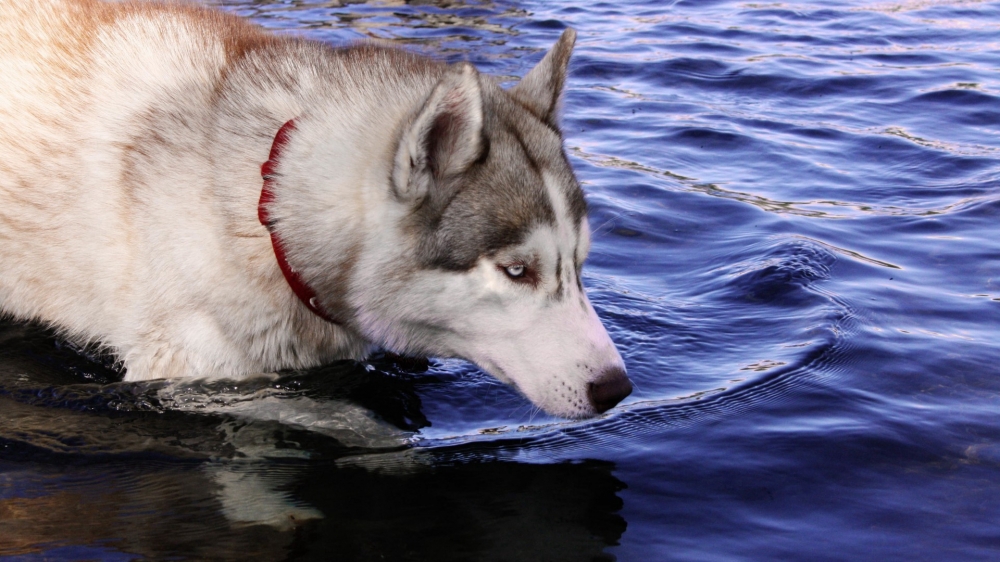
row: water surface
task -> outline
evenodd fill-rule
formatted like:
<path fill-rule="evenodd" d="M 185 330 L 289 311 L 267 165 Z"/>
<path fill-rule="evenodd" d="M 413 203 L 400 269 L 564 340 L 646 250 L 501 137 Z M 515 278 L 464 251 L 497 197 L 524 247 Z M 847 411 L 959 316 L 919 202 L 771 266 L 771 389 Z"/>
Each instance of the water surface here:
<path fill-rule="evenodd" d="M 271 381 L 208 385 L 125 385 L 107 360 L 58 340 L 39 327 L 7 323 L 0 328 L 0 558 L 55 559 L 718 560 L 983 560 L 1000 558 L 1000 43 L 1000 2 L 952 1 L 747 3 L 734 1 L 567 2 L 356 2 L 223 0 L 215 4 L 272 29 L 341 44 L 364 38 L 383 38 L 447 61 L 467 60 L 512 82 L 532 67 L 568 24 L 579 32 L 564 108 L 565 145 L 587 194 L 595 240 L 584 283 L 625 359 L 637 390 L 621 406 L 599 419 L 572 423 L 544 416 L 512 390 L 461 361 L 432 361 L 428 369 L 379 356 L 367 363 L 341 363 Z"/>

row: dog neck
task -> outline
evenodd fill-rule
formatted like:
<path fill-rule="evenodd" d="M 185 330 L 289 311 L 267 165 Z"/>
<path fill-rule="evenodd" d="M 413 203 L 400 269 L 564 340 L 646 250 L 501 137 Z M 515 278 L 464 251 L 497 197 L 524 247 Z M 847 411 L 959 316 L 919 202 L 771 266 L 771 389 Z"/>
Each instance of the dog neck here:
<path fill-rule="evenodd" d="M 275 173 L 283 147 L 288 143 L 290 133 L 295 129 L 294 119 L 288 121 L 279 129 L 274 138 L 268 160 L 261 165 L 261 174 L 264 181 L 258 206 L 258 216 L 260 223 L 266 227 L 269 232 L 274 253 L 280 269 L 288 284 L 294 293 L 305 306 L 312 312 L 327 321 L 336 324 L 340 323 L 323 309 L 318 300 L 315 291 L 304 281 L 299 273 L 289 264 L 284 247 L 269 215 L 268 206 L 275 200 L 274 190 L 276 186 Z"/>

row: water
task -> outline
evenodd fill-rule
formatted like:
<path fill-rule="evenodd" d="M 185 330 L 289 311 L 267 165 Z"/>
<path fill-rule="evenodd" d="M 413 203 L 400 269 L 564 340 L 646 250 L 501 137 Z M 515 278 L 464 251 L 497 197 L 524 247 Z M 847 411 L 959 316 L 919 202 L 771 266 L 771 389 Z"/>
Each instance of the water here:
<path fill-rule="evenodd" d="M 598 3 L 567 2 L 278 2 L 223 0 L 219 5 L 268 27 L 336 43 L 377 36 L 448 61 L 470 60 L 486 71 L 513 79 L 524 74 L 569 24 L 580 32 L 565 103 L 566 147 L 588 194 L 594 243 L 584 282 L 627 363 L 637 389 L 623 405 L 597 421 L 567 422 L 545 416 L 512 391 L 460 361 L 432 361 L 428 369 L 382 357 L 237 385 L 124 385 L 106 358 L 74 348 L 35 326 L 0 326 L 0 557 L 28 560 L 68 559 L 705 560 L 974 560 L 1000 557 L 1000 184 L 1000 2 L 964 1 L 746 3 L 733 1 Z"/>

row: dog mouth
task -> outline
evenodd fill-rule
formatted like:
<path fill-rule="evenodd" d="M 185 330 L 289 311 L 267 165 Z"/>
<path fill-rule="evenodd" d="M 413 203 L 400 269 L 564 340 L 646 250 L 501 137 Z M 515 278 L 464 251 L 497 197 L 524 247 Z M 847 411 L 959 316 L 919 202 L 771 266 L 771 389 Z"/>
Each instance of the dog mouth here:
<path fill-rule="evenodd" d="M 523 390 L 507 373 L 498 363 L 489 357 L 483 357 L 482 359 L 472 361 L 476 364 L 483 370 L 501 382 L 518 389 L 523 394 L 525 394 Z"/>

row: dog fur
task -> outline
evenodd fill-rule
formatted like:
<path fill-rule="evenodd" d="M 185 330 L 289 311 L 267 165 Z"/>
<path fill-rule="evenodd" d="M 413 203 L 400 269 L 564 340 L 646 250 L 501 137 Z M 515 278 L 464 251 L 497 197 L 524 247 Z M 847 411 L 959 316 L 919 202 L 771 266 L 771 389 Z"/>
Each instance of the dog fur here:
<path fill-rule="evenodd" d="M 364 356 L 377 346 L 398 353 L 466 358 L 521 391 L 537 405 L 556 416 L 587 417 L 610 408 L 632 390 L 621 358 L 584 293 L 579 274 L 589 246 L 585 199 L 565 156 L 556 115 L 575 35 L 570 29 L 520 84 L 506 90 L 467 63 L 448 65 L 395 48 L 368 43 L 337 49 L 317 42 L 272 35 L 236 17 L 193 5 L 89 0 L 0 0 L 0 310 L 17 318 L 43 321 L 79 341 L 100 343 L 121 357 L 128 381 L 185 377 L 240 377 Z M 267 226 L 258 221 L 262 165 L 281 125 L 295 119 L 271 180 L 274 190 Z M 277 263 L 268 228 L 280 238 L 290 265 L 315 292 L 317 303 L 333 322 L 313 314 L 290 288 Z"/>

